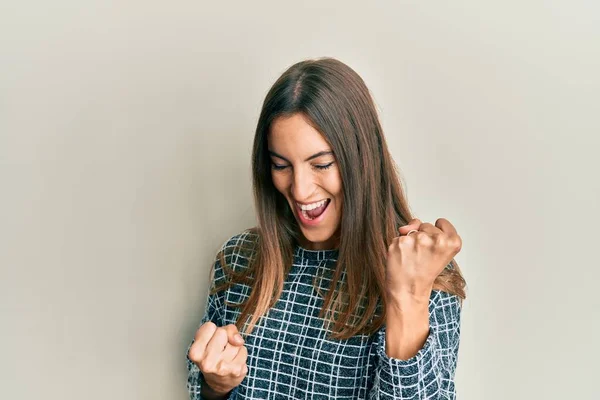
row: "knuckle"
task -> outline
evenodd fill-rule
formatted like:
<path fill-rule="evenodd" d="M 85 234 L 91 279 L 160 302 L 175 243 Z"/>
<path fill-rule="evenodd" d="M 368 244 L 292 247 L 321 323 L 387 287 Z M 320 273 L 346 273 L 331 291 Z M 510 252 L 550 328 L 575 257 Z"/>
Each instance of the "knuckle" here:
<path fill-rule="evenodd" d="M 233 368 L 231 368 L 230 375 L 237 378 L 243 375 L 243 366 L 237 366 Z"/>
<path fill-rule="evenodd" d="M 241 356 L 243 361 L 246 362 L 248 354 L 248 348 L 247 350 L 246 346 L 242 346 L 242 348 L 240 350 Z"/>
<path fill-rule="evenodd" d="M 199 369 L 204 373 L 213 373 L 214 371 L 214 365 L 211 360 L 206 359 L 202 359 L 198 364 Z"/>
<path fill-rule="evenodd" d="M 419 232 L 415 234 L 415 239 L 417 240 L 418 244 L 425 247 L 430 247 L 437 243 L 436 242 L 432 237 L 428 235 L 424 232 Z"/>
<path fill-rule="evenodd" d="M 208 321 L 200 326 L 197 330 L 195 334 L 195 340 L 197 340 L 204 335 L 209 335 L 216 329 L 216 325 L 211 321 Z"/>
<path fill-rule="evenodd" d="M 234 369 L 231 369 L 228 375 L 229 378 L 239 378 L 240 375 L 238 370 Z"/>
<path fill-rule="evenodd" d="M 233 336 L 239 333 L 239 332 L 236 325 L 234 324 L 230 324 L 225 327 L 225 328 L 228 333 L 228 336 L 232 338 L 233 338 Z"/>
<path fill-rule="evenodd" d="M 444 235 L 438 235 L 436 238 L 436 246 L 437 246 L 443 249 L 447 249 L 451 247 L 452 247 L 452 241 L 448 236 Z"/>
<path fill-rule="evenodd" d="M 231 368 L 225 363 L 221 361 L 218 365 L 216 369 L 217 375 L 224 377 L 230 375 L 231 371 Z"/>
<path fill-rule="evenodd" d="M 188 355 L 191 361 L 197 362 L 200 361 L 201 352 L 199 348 L 199 346 L 192 345 L 189 350 Z"/>
<path fill-rule="evenodd" d="M 217 338 L 223 339 L 227 338 L 227 331 L 225 328 L 221 327 L 219 328 L 217 328 L 213 335 L 214 336 Z"/>
<path fill-rule="evenodd" d="M 395 253 L 399 251 L 401 242 L 403 238 L 404 237 L 397 237 L 393 239 L 391 243 L 388 247 L 388 253 Z"/>
<path fill-rule="evenodd" d="M 460 251 L 462 247 L 462 239 L 457 235 L 453 243 L 453 247 L 456 251 Z"/>
<path fill-rule="evenodd" d="M 209 321 L 205 323 L 197 330 L 198 334 L 202 334 L 204 332 L 212 332 L 217 329 L 217 328 L 216 324 L 211 321 Z"/>
<path fill-rule="evenodd" d="M 229 324 L 224 327 L 228 330 L 229 330 L 237 332 L 238 331 L 236 325 L 234 324 Z"/>
<path fill-rule="evenodd" d="M 436 246 L 440 247 L 444 247 L 444 248 L 448 246 L 448 240 L 442 235 L 437 235 L 435 241 Z"/>

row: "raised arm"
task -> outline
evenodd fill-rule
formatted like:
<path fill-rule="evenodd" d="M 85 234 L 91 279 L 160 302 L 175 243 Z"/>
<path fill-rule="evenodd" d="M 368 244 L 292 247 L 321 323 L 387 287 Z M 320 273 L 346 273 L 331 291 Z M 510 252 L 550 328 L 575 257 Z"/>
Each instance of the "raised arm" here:
<path fill-rule="evenodd" d="M 374 384 L 369 395 L 369 399 L 456 399 L 456 393 L 454 379 L 460 340 L 460 317 L 461 307 L 459 297 L 443 292 L 433 290 L 429 304 L 429 326 L 426 330 L 424 342 L 414 355 L 406 359 L 392 357 L 386 352 L 387 336 L 387 326 L 382 327 L 376 334 L 374 344 L 378 359 L 375 369 Z"/>

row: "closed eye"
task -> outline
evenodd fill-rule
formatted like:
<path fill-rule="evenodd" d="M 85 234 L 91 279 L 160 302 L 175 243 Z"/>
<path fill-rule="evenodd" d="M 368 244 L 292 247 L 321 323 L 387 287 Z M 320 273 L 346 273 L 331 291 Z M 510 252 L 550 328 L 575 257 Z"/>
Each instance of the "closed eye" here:
<path fill-rule="evenodd" d="M 288 166 L 282 165 L 278 165 L 274 163 L 272 163 L 272 168 L 275 170 L 282 170 L 286 168 Z"/>
<path fill-rule="evenodd" d="M 321 170 L 325 170 L 329 168 L 333 165 L 334 162 L 331 162 L 331 163 L 324 165 L 315 165 L 316 168 Z"/>
<path fill-rule="evenodd" d="M 314 165 L 313 167 L 319 170 L 325 170 L 331 167 L 334 163 L 335 162 L 330 162 L 332 163 L 321 165 Z M 275 163 L 272 163 L 272 167 L 273 169 L 278 171 L 283 170 L 289 166 L 287 165 L 279 165 Z"/>

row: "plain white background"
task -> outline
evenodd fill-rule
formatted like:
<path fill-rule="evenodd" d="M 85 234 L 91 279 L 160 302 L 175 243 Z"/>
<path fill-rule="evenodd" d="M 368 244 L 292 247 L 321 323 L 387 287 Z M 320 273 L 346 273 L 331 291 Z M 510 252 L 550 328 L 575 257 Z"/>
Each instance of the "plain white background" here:
<path fill-rule="evenodd" d="M 185 351 L 203 312 L 209 267 L 219 246 L 232 235 L 255 224 L 250 181 L 250 150 L 259 110 L 268 88 L 288 66 L 307 57 L 334 56 L 350 65 L 365 79 L 378 105 L 390 148 L 401 170 L 412 209 L 425 222 L 444 216 L 455 224 L 465 243 L 457 258 L 468 281 L 468 299 L 464 307 L 457 384 L 460 399 L 600 399 L 597 382 L 599 349 L 598 248 L 600 71 L 600 8 L 595 1 L 401 2 L 230 2 L 70 1 L 0 2 L 0 399 L 186 399 Z"/>

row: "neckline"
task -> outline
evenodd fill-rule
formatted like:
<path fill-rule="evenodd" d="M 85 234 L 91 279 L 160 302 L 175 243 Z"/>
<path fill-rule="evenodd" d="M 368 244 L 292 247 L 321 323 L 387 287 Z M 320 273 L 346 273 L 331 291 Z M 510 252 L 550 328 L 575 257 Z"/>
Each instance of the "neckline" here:
<path fill-rule="evenodd" d="M 318 261 L 325 260 L 337 260 L 339 255 L 339 249 L 312 250 L 304 248 L 298 244 L 295 245 L 294 255 L 304 259 L 314 260 Z"/>

